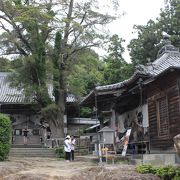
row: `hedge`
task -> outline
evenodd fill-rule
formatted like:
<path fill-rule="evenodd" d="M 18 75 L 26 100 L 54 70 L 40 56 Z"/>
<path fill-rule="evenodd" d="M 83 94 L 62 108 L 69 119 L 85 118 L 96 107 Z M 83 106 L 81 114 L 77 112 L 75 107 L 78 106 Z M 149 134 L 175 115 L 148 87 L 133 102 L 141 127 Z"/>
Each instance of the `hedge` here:
<path fill-rule="evenodd" d="M 141 165 L 136 168 L 137 172 L 142 173 L 140 174 L 145 174 L 150 173 L 154 174 L 160 177 L 161 179 L 166 180 L 180 180 L 180 167 L 170 166 L 171 165 L 167 166 L 158 167 L 154 167 L 151 165 Z"/>
<path fill-rule="evenodd" d="M 5 160 L 8 156 L 10 149 L 11 139 L 11 135 L 12 129 L 10 128 L 12 128 L 10 119 L 6 115 L 0 114 L 0 161 L 1 161 Z"/>

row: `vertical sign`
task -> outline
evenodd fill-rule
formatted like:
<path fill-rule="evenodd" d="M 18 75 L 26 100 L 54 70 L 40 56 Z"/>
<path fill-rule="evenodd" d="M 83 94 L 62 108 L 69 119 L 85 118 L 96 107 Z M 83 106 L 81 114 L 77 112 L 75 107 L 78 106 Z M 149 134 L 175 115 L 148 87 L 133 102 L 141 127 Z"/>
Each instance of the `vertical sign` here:
<path fill-rule="evenodd" d="M 127 151 L 128 144 L 129 140 L 129 137 L 131 133 L 131 129 L 128 129 L 125 135 L 123 141 L 124 139 L 124 147 L 122 152 L 122 156 L 125 156 Z"/>

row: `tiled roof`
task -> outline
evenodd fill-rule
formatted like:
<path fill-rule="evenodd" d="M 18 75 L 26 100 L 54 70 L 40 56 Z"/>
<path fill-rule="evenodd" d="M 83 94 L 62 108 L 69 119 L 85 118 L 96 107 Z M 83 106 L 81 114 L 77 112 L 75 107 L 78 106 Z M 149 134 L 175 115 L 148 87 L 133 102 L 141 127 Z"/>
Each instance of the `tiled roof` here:
<path fill-rule="evenodd" d="M 180 67 L 180 53 L 178 52 L 169 52 L 164 54 L 159 58 L 152 63 L 147 65 L 148 66 L 139 65 L 136 70 L 134 74 L 128 79 L 118 83 L 108 85 L 100 86 L 96 87 L 97 92 L 98 91 L 102 91 L 109 90 L 118 89 L 126 85 L 131 82 L 134 78 L 138 76 L 143 75 L 151 77 L 152 76 L 156 76 L 160 74 L 170 67 Z"/>
<path fill-rule="evenodd" d="M 151 64 L 146 67 L 151 75 L 154 76 L 156 76 L 160 74 L 166 70 L 171 67 L 179 68 L 180 66 L 180 53 L 178 52 L 168 52 L 170 53 L 166 53 L 161 56 L 161 57 L 156 60 Z"/>
<path fill-rule="evenodd" d="M 101 86 L 97 86 L 96 89 L 98 91 L 108 90 L 120 88 L 124 86 L 127 80 L 117 83 L 108 85 Z"/>
<path fill-rule="evenodd" d="M 173 68 L 180 68 L 180 54 L 179 49 L 174 47 L 174 46 L 167 44 L 160 49 L 159 57 L 152 63 L 148 63 L 145 67 L 144 65 L 140 65 L 136 67 L 136 70 L 132 76 L 128 79 L 118 83 L 108 85 L 100 86 L 97 87 L 86 96 L 82 101 L 82 103 L 93 94 L 103 91 L 107 92 L 108 95 L 108 91 L 113 90 L 120 89 L 129 84 L 138 77 L 146 76 L 147 78 L 154 77 L 158 76 L 159 75 L 167 70 L 172 67 Z"/>
<path fill-rule="evenodd" d="M 9 84 L 8 77 L 9 73 L 5 72 L 0 72 L 0 104 L 3 103 L 13 103 L 11 104 L 18 103 L 25 104 L 29 103 L 33 103 L 34 102 L 33 98 L 29 98 L 25 97 L 24 91 L 16 88 L 14 88 L 10 87 L 10 82 Z M 67 102 L 75 102 L 76 100 L 75 96 L 71 94 L 69 94 L 66 99 Z M 51 98 L 53 98 L 52 94 L 53 90 L 53 89 L 52 85 L 48 85 L 48 93 L 49 93 Z"/>
<path fill-rule="evenodd" d="M 147 70 L 143 65 L 139 65 L 136 70 L 134 74 L 128 79 L 118 83 L 107 85 L 102 86 L 98 86 L 94 89 L 99 92 L 100 91 L 104 91 L 108 90 L 106 91 L 110 90 L 119 89 L 123 87 L 128 84 L 138 76 L 142 75 L 145 76 L 149 76 L 151 75 L 148 68 Z"/>
<path fill-rule="evenodd" d="M 10 88 L 10 83 L 8 81 L 8 75 L 9 73 L 0 72 L 0 103 L 30 103 L 30 99 L 25 98 L 25 96 L 23 92 L 23 90 L 19 90 L 16 88 Z"/>

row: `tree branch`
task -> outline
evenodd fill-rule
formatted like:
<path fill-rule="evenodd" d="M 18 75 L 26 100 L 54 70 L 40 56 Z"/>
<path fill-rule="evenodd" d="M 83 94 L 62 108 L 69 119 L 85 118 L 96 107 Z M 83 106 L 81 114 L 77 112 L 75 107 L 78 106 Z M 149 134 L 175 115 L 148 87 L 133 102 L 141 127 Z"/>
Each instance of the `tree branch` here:
<path fill-rule="evenodd" d="M 71 56 L 75 53 L 83 50 L 88 48 L 93 47 L 99 46 L 99 43 L 95 43 L 91 44 L 78 48 L 75 49 L 68 55 Z"/>
<path fill-rule="evenodd" d="M 70 0 L 68 13 L 67 16 L 67 23 L 66 21 L 65 25 L 66 23 L 65 28 L 63 42 L 63 47 L 67 45 L 68 38 L 69 34 L 70 24 L 72 22 L 70 22 L 72 15 L 73 10 L 73 6 L 74 0 Z"/>
<path fill-rule="evenodd" d="M 7 12 L 3 11 L 3 13 L 9 18 L 3 17 L 5 16 L 0 15 L 0 19 L 3 19 L 4 20 L 14 28 L 18 36 L 18 37 L 29 50 L 32 51 L 31 47 L 28 42 L 25 38 L 24 36 L 23 38 L 23 36 L 20 29 L 19 28 L 13 21 L 12 17 L 10 16 L 9 15 Z"/>

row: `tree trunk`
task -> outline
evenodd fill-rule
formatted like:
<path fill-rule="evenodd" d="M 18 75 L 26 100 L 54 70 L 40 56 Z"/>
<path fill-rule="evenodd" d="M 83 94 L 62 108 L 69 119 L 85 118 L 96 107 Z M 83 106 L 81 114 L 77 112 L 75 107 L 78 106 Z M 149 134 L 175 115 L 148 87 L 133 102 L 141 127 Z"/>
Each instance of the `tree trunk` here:
<path fill-rule="evenodd" d="M 69 7 L 67 17 L 68 21 L 66 21 L 66 23 L 64 33 L 64 37 L 61 44 L 61 39 L 60 35 L 56 34 L 55 57 L 54 62 L 54 66 L 56 70 L 58 67 L 58 72 L 59 72 L 58 76 L 54 75 L 54 86 L 55 102 L 58 108 L 57 114 L 57 118 L 54 122 L 54 126 L 52 123 L 53 132 L 52 133 L 52 137 L 63 138 L 64 136 L 64 116 L 66 111 L 65 107 L 66 103 L 66 77 L 65 73 L 68 68 L 67 66 L 68 62 L 68 56 L 67 49 L 70 26 L 72 18 L 73 6 L 74 0 L 70 0 L 69 5 Z M 58 82 L 58 85 L 55 84 Z"/>
<path fill-rule="evenodd" d="M 59 94 L 57 98 L 56 104 L 58 108 L 57 113 L 57 118 L 55 122 L 56 122 L 56 130 L 54 132 L 54 137 L 59 138 L 64 138 L 64 117 L 66 110 L 65 112 L 66 96 L 66 92 L 65 75 L 65 69 L 61 68 L 59 71 L 60 75 L 59 76 L 59 88 L 58 90 Z"/>
<path fill-rule="evenodd" d="M 62 130 L 60 125 L 55 125 L 57 124 L 53 122 L 55 121 L 50 120 L 52 121 L 49 121 L 49 125 L 51 130 L 51 138 L 64 138 L 64 134 L 63 129 Z"/>
<path fill-rule="evenodd" d="M 59 129 L 61 137 L 64 137 L 64 121 L 65 109 L 65 105 L 66 101 L 65 103 L 66 95 L 64 94 L 66 94 L 64 89 L 60 89 L 60 94 L 59 98 L 60 97 L 58 101 L 58 109 L 57 116 L 57 120 L 59 123 Z"/>

